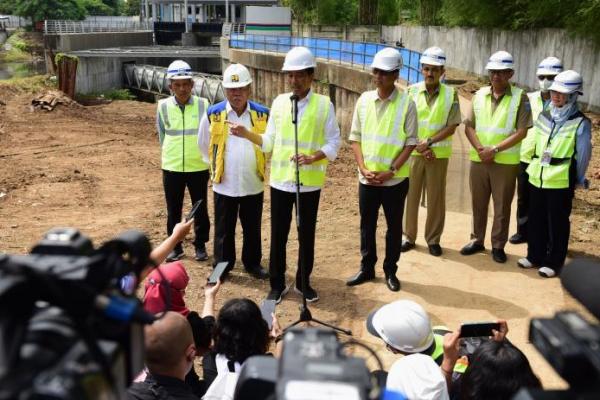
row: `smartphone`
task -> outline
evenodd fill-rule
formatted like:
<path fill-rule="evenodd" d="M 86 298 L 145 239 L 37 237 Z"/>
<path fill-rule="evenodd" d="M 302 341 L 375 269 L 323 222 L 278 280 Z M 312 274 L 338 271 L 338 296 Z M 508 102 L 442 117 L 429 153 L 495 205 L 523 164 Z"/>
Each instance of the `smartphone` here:
<path fill-rule="evenodd" d="M 265 299 L 262 303 L 260 308 L 262 316 L 263 319 L 267 322 L 269 329 L 269 331 L 272 327 L 273 320 L 272 318 L 272 314 L 274 313 L 276 305 L 276 300 L 269 300 Z"/>
<path fill-rule="evenodd" d="M 213 285 L 217 284 L 217 283 L 224 273 L 229 263 L 226 261 L 222 262 L 221 262 L 216 265 L 208 279 L 208 284 Z"/>
<path fill-rule="evenodd" d="M 492 330 L 500 331 L 500 324 L 497 322 L 466 322 L 461 325 L 461 330 L 460 337 L 488 337 L 493 336 Z"/>
<path fill-rule="evenodd" d="M 192 208 L 185 218 L 186 223 L 187 222 L 191 219 L 194 218 L 199 209 L 201 204 L 202 204 L 203 200 L 199 200 L 194 204 L 193 204 Z"/>

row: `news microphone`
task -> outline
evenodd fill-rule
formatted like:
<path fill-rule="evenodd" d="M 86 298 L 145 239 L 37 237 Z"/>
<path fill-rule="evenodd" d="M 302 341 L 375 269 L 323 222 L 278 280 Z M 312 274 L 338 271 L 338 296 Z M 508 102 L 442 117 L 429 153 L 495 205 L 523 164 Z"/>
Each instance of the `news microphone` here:
<path fill-rule="evenodd" d="M 292 103 L 292 110 L 291 108 L 292 116 L 292 123 L 297 124 L 298 106 L 299 96 L 295 94 L 290 95 L 290 99 Z"/>
<path fill-rule="evenodd" d="M 563 287 L 576 299 L 592 314 L 600 320 L 600 263 L 594 261 L 590 259 L 575 259 L 563 267 L 560 277 Z"/>

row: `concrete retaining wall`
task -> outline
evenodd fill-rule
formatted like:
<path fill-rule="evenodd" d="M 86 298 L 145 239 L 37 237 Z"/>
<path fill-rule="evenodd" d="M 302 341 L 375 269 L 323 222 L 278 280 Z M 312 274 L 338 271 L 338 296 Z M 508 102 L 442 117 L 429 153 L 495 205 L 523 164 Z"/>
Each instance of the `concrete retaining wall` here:
<path fill-rule="evenodd" d="M 122 32 L 90 33 L 55 35 L 44 35 L 45 47 L 53 49 L 59 52 L 63 52 L 92 49 L 117 47 L 138 46 L 149 46 L 153 44 L 153 34 L 150 30 L 143 32 Z"/>
<path fill-rule="evenodd" d="M 345 40 L 365 42 L 379 42 L 381 38 L 381 26 L 361 25 L 317 25 L 293 23 L 292 28 L 292 36 L 309 37 L 318 37 Z"/>
<path fill-rule="evenodd" d="M 402 41 L 405 47 L 417 51 L 422 51 L 428 47 L 435 45 L 445 49 L 448 59 L 448 66 L 480 75 L 486 74 L 484 68 L 488 58 L 494 51 L 505 50 L 511 53 L 515 59 L 516 64 L 514 81 L 521 86 L 537 90 L 537 82 L 535 71 L 538 64 L 544 57 L 555 56 L 561 59 L 566 69 L 573 69 L 582 74 L 584 81 L 584 95 L 581 100 L 589 111 L 600 111 L 600 67 L 600 50 L 588 40 L 569 36 L 565 31 L 556 29 L 544 29 L 513 32 L 509 31 L 435 27 L 402 26 L 383 26 L 382 35 L 386 42 Z"/>
<path fill-rule="evenodd" d="M 2 46 L 6 41 L 8 37 L 8 33 L 5 31 L 0 31 L 0 46 Z"/>
<path fill-rule="evenodd" d="M 125 61 L 134 61 L 125 59 L 94 57 L 87 58 L 79 58 L 76 77 L 76 93 L 84 94 L 97 93 L 119 88 L 123 86 L 123 80 L 122 63 Z"/>

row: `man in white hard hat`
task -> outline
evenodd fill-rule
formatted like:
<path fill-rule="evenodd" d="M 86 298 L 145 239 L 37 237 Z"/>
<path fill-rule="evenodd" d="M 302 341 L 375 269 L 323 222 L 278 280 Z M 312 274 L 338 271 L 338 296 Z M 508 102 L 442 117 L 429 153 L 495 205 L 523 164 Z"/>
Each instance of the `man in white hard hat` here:
<path fill-rule="evenodd" d="M 491 196 L 493 203 L 494 214 L 491 236 L 493 261 L 503 264 L 507 259 L 504 249 L 508 236 L 511 208 L 520 162 L 520 143 L 532 125 L 531 113 L 529 101 L 524 91 L 510 84 L 510 80 L 514 73 L 514 64 L 513 57 L 505 51 L 498 51 L 491 56 L 486 66 L 490 77 L 491 85 L 481 88 L 473 98 L 464 120 L 466 136 L 472 147 L 470 151 L 470 184 L 472 199 L 473 220 L 471 241 L 461 249 L 461 254 L 470 255 L 485 250 L 484 244 L 488 215 L 488 208 Z"/>
<path fill-rule="evenodd" d="M 405 252 L 414 248 L 417 234 L 419 205 L 424 185 L 427 192 L 427 217 L 425 227 L 425 237 L 430 255 L 439 256 L 443 253 L 439 243 L 444 227 L 445 215 L 446 179 L 449 158 L 452 152 L 452 137 L 456 128 L 461 122 L 461 117 L 457 94 L 454 88 L 439 82 L 445 72 L 446 54 L 438 47 L 430 47 L 424 51 L 420 59 L 423 81 L 409 87 L 408 92 L 411 98 L 416 103 L 419 125 L 419 142 L 412 154 L 409 179 L 410 183 L 407 197 L 404 233 L 405 237 L 401 250 Z"/>
<path fill-rule="evenodd" d="M 209 177 L 208 166 L 204 161 L 197 145 L 197 134 L 200 121 L 208 107 L 208 100 L 191 94 L 194 85 L 191 68 L 187 63 L 181 60 L 176 60 L 170 64 L 167 70 L 167 77 L 172 96 L 159 101 L 157 109 L 157 129 L 161 146 L 161 166 L 163 173 L 163 182 L 167 207 L 167 232 L 170 237 L 175 225 L 181 221 L 183 201 L 186 186 L 189 192 L 192 202 L 203 201 L 194 218 L 195 245 L 195 259 L 201 261 L 208 259 L 205 243 L 208 241 L 210 224 L 206 207 L 207 185 Z M 167 261 L 173 261 L 182 258 L 184 253 L 180 242 L 167 257 Z"/>
<path fill-rule="evenodd" d="M 409 184 L 409 165 L 408 160 L 417 142 L 418 121 L 415 104 L 406 93 L 399 91 L 395 86 L 402 63 L 401 55 L 396 49 L 386 48 L 379 51 L 374 57 L 371 65 L 373 80 L 377 90 L 364 92 L 358 99 L 356 104 L 349 138 L 358 167 L 361 251 L 362 258 L 359 272 L 346 282 L 348 286 L 355 286 L 374 279 L 377 259 L 376 232 L 379 209 L 383 207 L 387 225 L 385 256 L 383 267 L 387 287 L 392 291 L 400 291 L 400 282 L 396 276 L 398 261 L 400 257 L 404 204 Z"/>
<path fill-rule="evenodd" d="M 528 176 L 526 170 L 529 165 L 535 148 L 534 134 L 534 128 L 531 128 L 521 143 L 520 169 L 517 181 L 517 232 L 508 239 L 513 244 L 518 244 L 527 242 L 528 232 L 528 220 L 529 198 Z M 562 62 L 557 57 L 547 57 L 540 62 L 536 71 L 540 90 L 533 92 L 527 94 L 530 102 L 533 122 L 535 123 L 539 115 L 550 103 L 550 93 L 549 89 L 553 81 L 555 76 L 563 70 Z"/>
<path fill-rule="evenodd" d="M 539 275 L 549 278 L 560 274 L 567 253 L 570 231 L 570 216 L 575 187 L 587 188 L 588 184 L 585 175 L 591 155 L 591 122 L 579 109 L 577 102 L 578 96 L 582 94 L 583 81 L 581 75 L 575 71 L 569 70 L 558 74 L 549 89 L 551 94 L 551 103 L 539 116 L 535 123 L 534 134 L 534 146 L 532 158 L 527 170 L 530 192 L 529 229 L 533 234 L 529 235 L 527 257 L 519 260 L 518 265 L 523 268 L 538 268 Z"/>
<path fill-rule="evenodd" d="M 262 252 L 261 247 L 261 223 L 262 217 L 265 168 L 265 158 L 261 148 L 244 138 L 251 132 L 257 135 L 264 135 L 269 115 L 269 108 L 249 100 L 252 80 L 248 69 L 240 64 L 232 64 L 223 72 L 223 84 L 226 100 L 209 107 L 200 124 L 198 143 L 205 159 L 209 164 L 214 195 L 214 265 L 224 261 L 229 262 L 227 273 L 234 267 L 236 258 L 235 241 L 235 233 L 238 216 L 243 230 L 242 262 L 247 272 L 258 279 L 268 279 L 268 273 L 261 265 Z"/>
<path fill-rule="evenodd" d="M 333 105 L 328 97 L 313 92 L 311 88 L 317 61 L 306 47 L 294 47 L 286 54 L 282 70 L 285 74 L 293 92 L 279 95 L 273 102 L 271 109 L 271 115 L 264 135 L 248 134 L 248 139 L 261 146 L 264 152 L 272 152 L 270 175 L 271 217 L 271 242 L 269 272 L 271 289 L 267 297 L 279 303 L 288 291 L 285 280 L 286 260 L 286 249 L 294 205 L 298 206 L 296 202 L 296 159 L 299 163 L 300 189 L 300 202 L 299 209 L 300 219 L 298 268 L 293 286 L 295 290 L 303 295 L 309 303 L 319 300 L 317 292 L 310 284 L 309 278 L 313 268 L 315 234 L 320 193 L 325 180 L 327 164 L 335 159 L 341 143 L 339 127 L 336 121 Z M 298 99 L 298 153 L 295 152 L 294 126 L 292 122 L 292 96 Z M 304 272 L 305 282 L 302 281 L 300 264 Z M 302 292 L 302 286 L 306 286 L 306 291 Z"/>

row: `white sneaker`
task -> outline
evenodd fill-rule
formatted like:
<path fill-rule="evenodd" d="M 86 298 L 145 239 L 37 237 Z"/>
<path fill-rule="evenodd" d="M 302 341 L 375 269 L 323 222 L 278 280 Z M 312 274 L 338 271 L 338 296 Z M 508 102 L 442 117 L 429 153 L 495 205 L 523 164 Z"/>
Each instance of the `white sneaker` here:
<path fill-rule="evenodd" d="M 539 275 L 546 278 L 550 278 L 556 276 L 556 271 L 551 268 L 547 267 L 540 267 L 538 271 Z"/>
<path fill-rule="evenodd" d="M 533 268 L 534 266 L 528 259 L 524 257 L 525 258 L 521 258 L 517 261 L 517 265 L 522 268 L 527 269 Z"/>

